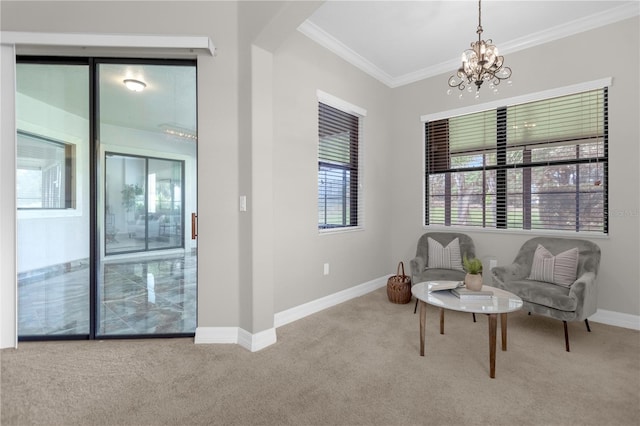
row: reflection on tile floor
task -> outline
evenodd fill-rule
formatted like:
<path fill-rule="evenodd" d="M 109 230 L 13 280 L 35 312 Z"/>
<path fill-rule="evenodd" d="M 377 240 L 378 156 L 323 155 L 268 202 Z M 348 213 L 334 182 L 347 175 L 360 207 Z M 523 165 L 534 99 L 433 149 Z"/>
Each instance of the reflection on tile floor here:
<path fill-rule="evenodd" d="M 188 255 L 136 259 L 134 255 L 129 255 L 126 261 L 106 262 L 98 278 L 98 307 L 97 312 L 98 336 L 119 335 L 194 333 L 196 325 L 196 255 Z M 51 268 L 47 271 L 20 275 L 18 282 L 19 293 L 18 302 L 18 336 L 71 335 L 89 335 L 89 264 L 87 259 L 61 268 Z"/>

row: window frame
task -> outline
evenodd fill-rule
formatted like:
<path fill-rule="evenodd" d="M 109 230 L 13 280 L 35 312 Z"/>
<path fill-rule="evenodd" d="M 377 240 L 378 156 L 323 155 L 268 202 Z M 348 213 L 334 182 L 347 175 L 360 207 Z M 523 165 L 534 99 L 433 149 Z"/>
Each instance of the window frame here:
<path fill-rule="evenodd" d="M 36 134 L 21 130 L 17 130 L 16 175 L 16 208 L 21 211 L 64 210 L 75 210 L 77 207 L 77 189 L 75 181 L 76 172 L 76 148 L 75 144 L 56 140 L 52 138 Z M 50 191 L 45 188 L 45 183 L 53 183 L 51 179 L 47 179 L 44 173 L 50 174 L 50 167 L 45 170 L 40 169 L 42 184 L 40 191 L 41 206 L 19 206 L 21 198 L 18 189 L 20 181 L 18 170 L 29 170 L 29 168 L 20 166 L 21 158 L 34 158 L 32 157 L 20 157 L 20 144 L 21 138 L 25 138 L 31 141 L 54 149 L 61 150 L 64 157 L 64 161 L 54 161 L 60 170 L 63 177 L 63 186 L 58 190 L 59 194 L 56 197 L 61 205 L 57 206 L 53 206 L 46 201 L 50 196 Z"/>
<path fill-rule="evenodd" d="M 317 230 L 321 234 L 340 232 L 345 232 L 362 229 L 364 225 L 363 166 L 363 119 L 366 115 L 366 110 L 327 93 L 317 90 L 318 125 L 317 168 L 317 180 L 318 184 L 317 193 Z M 350 152 L 355 152 L 357 158 L 347 163 L 334 162 L 321 158 L 321 137 L 320 133 L 321 105 L 324 105 L 347 115 L 354 117 L 358 120 L 357 126 L 358 132 L 354 147 L 350 141 Z M 342 203 L 343 210 L 341 214 L 342 224 L 328 224 L 326 220 L 326 212 L 324 224 L 320 222 L 321 210 L 320 206 L 321 198 L 320 174 L 323 169 L 332 169 L 343 173 L 350 172 L 348 189 L 349 201 Z M 355 175 L 355 179 L 351 178 Z"/>
<path fill-rule="evenodd" d="M 565 87 L 471 107 L 422 116 L 424 141 L 423 222 L 423 227 L 453 227 L 502 232 L 506 231 L 526 233 L 571 233 L 571 235 L 605 236 L 609 234 L 608 209 L 608 88 L 611 84 L 610 78 Z M 492 110 L 504 117 L 496 119 L 496 126 L 503 122 L 503 129 L 496 128 L 496 143 L 488 148 L 465 151 L 464 155 L 481 154 L 485 159 L 492 149 L 496 156 L 496 165 L 487 166 L 483 159 L 483 166 L 454 169 L 450 164 L 456 153 L 449 149 L 450 140 L 446 139 L 448 159 L 439 159 L 440 163 L 446 164 L 446 174 L 441 170 L 431 174 L 442 173 L 450 179 L 453 172 L 469 172 L 477 169 L 482 171 L 482 222 L 480 226 L 474 223 L 458 224 L 451 224 L 451 211 L 446 212 L 447 207 L 451 209 L 452 196 L 451 187 L 446 185 L 443 196 L 445 201 L 444 219 L 435 224 L 430 223 L 430 194 L 429 171 L 434 161 L 430 156 L 434 149 L 428 143 L 430 122 L 444 121 L 457 117 Z M 603 153 L 584 159 L 580 158 L 580 147 L 588 145 L 588 140 L 582 137 L 576 138 L 573 145 L 570 137 L 561 141 L 567 147 L 573 146 L 576 150 L 576 156 L 569 160 L 556 160 L 537 162 L 531 159 L 531 150 L 539 146 L 550 146 L 548 141 L 511 145 L 507 143 L 506 120 L 507 109 L 520 105 L 564 96 L 588 92 L 602 89 L 602 100 L 604 107 L 602 113 L 602 132 L 596 136 L 602 139 L 595 140 L 602 146 Z M 574 229 L 559 227 L 549 228 L 555 224 L 547 224 L 545 228 L 532 228 L 532 213 L 531 208 L 533 187 L 531 183 L 532 170 L 561 165 L 571 163 L 576 168 L 575 193 L 589 198 L 590 191 L 581 189 L 579 168 L 583 164 L 595 164 L 605 184 L 602 191 L 602 229 L 581 229 L 580 201 L 581 197 L 576 197 L 575 221 Z M 523 216 L 521 222 L 514 227 L 508 218 L 509 213 L 508 198 L 514 194 L 507 186 L 506 172 L 513 169 L 522 169 L 523 188 Z M 483 183 L 488 170 L 496 170 L 495 211 L 495 222 L 487 224 L 485 215 L 490 212 L 485 205 L 488 186 Z M 520 164 L 508 164 L 507 153 L 515 150 L 522 152 Z"/>

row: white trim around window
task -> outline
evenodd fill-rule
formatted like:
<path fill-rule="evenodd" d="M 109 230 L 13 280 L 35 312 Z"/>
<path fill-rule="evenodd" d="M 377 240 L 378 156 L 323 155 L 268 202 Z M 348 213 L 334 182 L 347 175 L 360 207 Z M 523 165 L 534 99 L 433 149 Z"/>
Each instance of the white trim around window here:
<path fill-rule="evenodd" d="M 495 101 L 485 103 L 462 108 L 439 112 L 431 114 L 421 115 L 421 121 L 422 123 L 474 113 L 498 108 L 511 106 L 568 95 L 579 93 L 611 86 L 612 84 L 612 78 L 608 77 L 602 79 L 565 86 L 547 90 Z"/>
<path fill-rule="evenodd" d="M 353 206 L 356 215 L 355 224 L 346 224 L 324 225 L 318 224 L 318 234 L 322 235 L 358 231 L 364 229 L 364 192 L 363 188 L 364 174 L 363 147 L 364 143 L 364 132 L 363 119 L 368 112 L 364 109 L 320 90 L 316 90 L 319 110 L 319 134 L 324 125 L 328 125 L 328 121 L 323 121 L 323 116 L 330 121 L 337 119 L 335 125 L 346 125 L 347 121 L 343 121 L 344 117 L 338 119 L 333 114 L 323 115 L 322 111 L 334 109 L 345 116 L 350 116 L 357 119 L 357 136 L 351 140 L 349 149 L 357 159 L 357 171 L 354 175 L 357 180 L 351 190 L 353 196 L 353 191 L 357 191 L 357 199 L 354 207 L 351 202 L 347 203 Z M 321 173 L 321 153 L 323 148 L 335 153 L 343 149 L 332 142 L 327 145 L 322 143 L 323 139 L 321 136 L 318 143 L 319 178 Z M 324 173 L 331 169 L 328 176 L 335 178 L 334 183 L 340 179 L 333 167 L 344 169 L 343 165 L 337 166 L 329 160 L 322 165 Z M 318 201 L 321 197 L 321 193 L 327 195 L 321 190 L 320 177 L 318 182 Z M 327 211 L 322 212 L 318 209 L 318 214 L 326 218 Z M 344 221 L 348 216 L 343 212 L 341 217 Z M 350 211 L 349 215 L 354 212 Z"/>
<path fill-rule="evenodd" d="M 367 116 L 367 111 L 364 109 L 341 99 L 317 89 L 317 95 L 318 101 L 347 113 L 358 116 L 363 117 Z"/>

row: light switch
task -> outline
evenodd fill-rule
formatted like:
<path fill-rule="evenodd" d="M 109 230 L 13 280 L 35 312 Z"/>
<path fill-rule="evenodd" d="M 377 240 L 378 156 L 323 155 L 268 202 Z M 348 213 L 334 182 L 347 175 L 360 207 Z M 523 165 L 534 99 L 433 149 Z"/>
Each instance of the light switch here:
<path fill-rule="evenodd" d="M 247 204 L 246 197 L 247 196 L 243 195 L 241 196 L 240 197 L 240 211 L 242 212 L 246 212 L 247 210 Z"/>

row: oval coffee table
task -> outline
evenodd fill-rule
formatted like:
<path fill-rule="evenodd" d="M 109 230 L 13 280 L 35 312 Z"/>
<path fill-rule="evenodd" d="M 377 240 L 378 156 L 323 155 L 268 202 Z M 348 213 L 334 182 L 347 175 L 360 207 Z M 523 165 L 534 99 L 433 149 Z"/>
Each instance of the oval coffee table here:
<path fill-rule="evenodd" d="M 494 292 L 490 299 L 464 300 L 454 295 L 448 290 L 431 291 L 432 288 L 437 288 L 436 282 L 422 282 L 412 286 L 412 294 L 419 300 L 420 308 L 420 355 L 424 357 L 426 312 L 426 304 L 440 308 L 440 334 L 444 334 L 444 310 L 447 309 L 475 314 L 488 314 L 490 358 L 490 377 L 495 378 L 496 337 L 497 331 L 497 315 L 500 314 L 502 345 L 502 350 L 507 351 L 507 313 L 519 310 L 524 306 L 521 298 L 507 291 L 484 285 L 482 291 L 488 290 Z"/>

